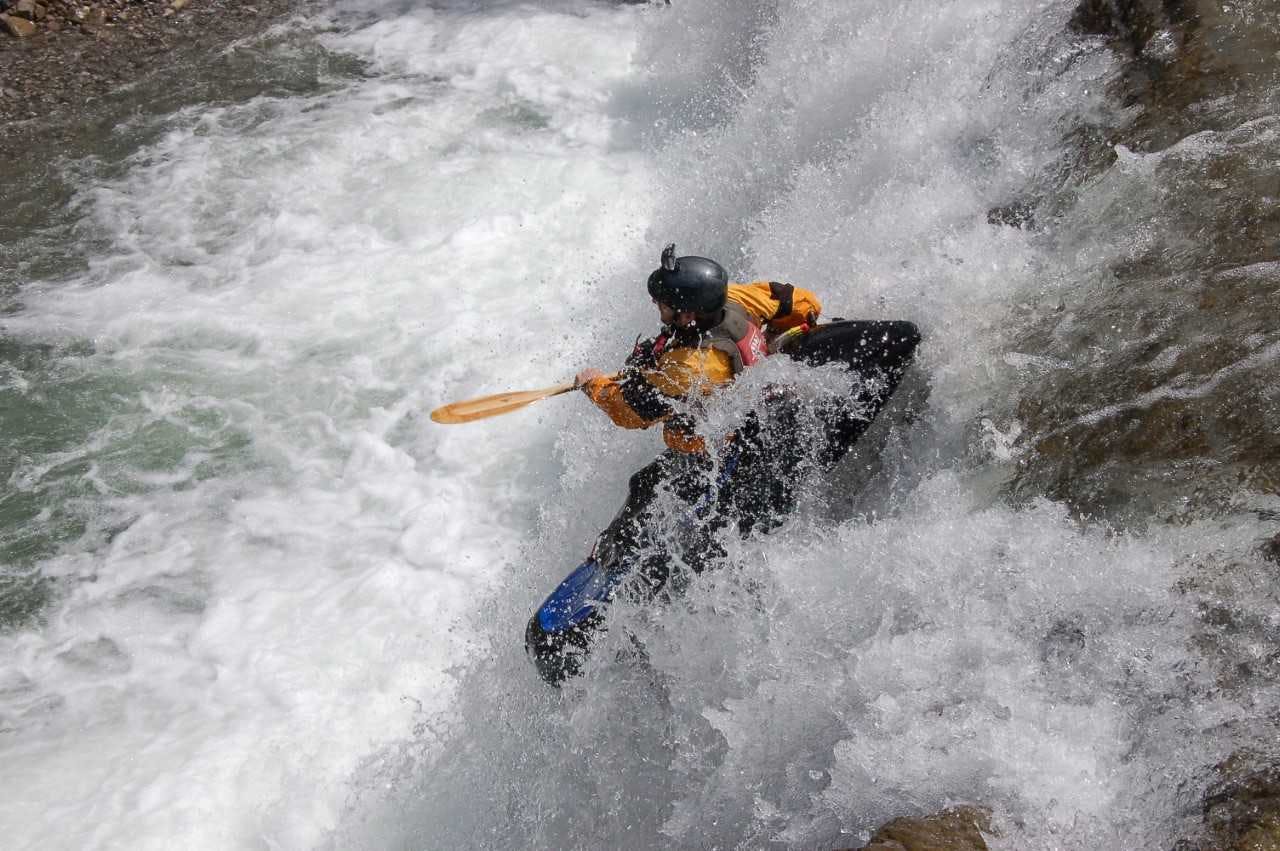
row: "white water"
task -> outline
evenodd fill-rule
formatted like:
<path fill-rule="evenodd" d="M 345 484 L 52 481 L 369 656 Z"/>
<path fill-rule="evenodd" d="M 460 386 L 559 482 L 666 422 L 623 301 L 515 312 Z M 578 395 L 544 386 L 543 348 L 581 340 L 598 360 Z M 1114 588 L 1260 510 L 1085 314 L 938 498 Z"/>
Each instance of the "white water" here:
<path fill-rule="evenodd" d="M 1002 346 L 1012 307 L 1062 285 L 1046 247 L 984 215 L 1053 156 L 1063 121 L 1095 105 L 1083 94 L 1106 70 L 1105 53 L 1077 55 L 1054 41 L 1068 9 L 1044 2 L 707 2 L 621 8 L 581 2 L 345 6 L 323 43 L 368 60 L 371 74 L 322 95 L 189 110 L 115 182 L 84 190 L 91 235 L 109 242 L 84 279 L 33 288 L 6 330 L 25 339 L 92 339 L 94 348 L 73 366 L 118 385 L 119 413 L 80 451 L 30 466 L 86 460 L 91 535 L 41 566 L 68 588 L 42 626 L 0 636 L 0 822 L 19 848 L 594 847 L 838 847 L 891 817 L 967 800 L 993 806 L 1010 848 L 1135 847 L 1168 839 L 1195 801 L 1178 788 L 1231 749 L 1226 737 L 1188 738 L 1239 713 L 1231 703 L 1182 699 L 1213 675 L 1186 655 L 1192 617 L 1171 589 L 1194 555 L 1233 551 L 1251 532 L 1231 524 L 1126 535 L 1079 527 L 1059 505 L 1005 506 L 998 497 L 1017 423 L 991 423 L 983 440 L 970 433 L 988 402 L 1018 380 Z M 891 442 L 896 485 L 884 489 L 876 520 L 801 517 L 773 537 L 738 548 L 743 573 L 697 583 L 686 602 L 649 615 L 619 609 L 614 620 L 644 638 L 660 687 L 613 657 L 628 644 L 617 628 L 581 683 L 559 694 L 543 687 L 522 655 L 523 622 L 542 596 L 579 560 L 658 444 L 655 434 L 621 433 L 576 396 L 465 429 L 433 426 L 424 412 L 448 399 L 559 382 L 584 365 L 611 366 L 656 320 L 640 285 L 664 241 L 724 259 L 737 278 L 780 277 L 818 290 L 832 315 L 908 318 L 922 325 L 932 395 L 923 421 Z"/>

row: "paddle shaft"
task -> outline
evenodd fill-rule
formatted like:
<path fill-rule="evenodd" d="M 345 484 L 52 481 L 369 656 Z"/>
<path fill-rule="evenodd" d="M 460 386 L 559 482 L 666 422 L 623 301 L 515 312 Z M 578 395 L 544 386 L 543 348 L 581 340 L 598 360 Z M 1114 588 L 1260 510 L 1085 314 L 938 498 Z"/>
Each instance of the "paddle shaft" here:
<path fill-rule="evenodd" d="M 460 424 L 502 415 L 522 408 L 539 400 L 567 393 L 577 388 L 574 381 L 536 390 L 506 392 L 448 404 L 434 410 L 431 414 L 432 421 L 443 424 Z"/>

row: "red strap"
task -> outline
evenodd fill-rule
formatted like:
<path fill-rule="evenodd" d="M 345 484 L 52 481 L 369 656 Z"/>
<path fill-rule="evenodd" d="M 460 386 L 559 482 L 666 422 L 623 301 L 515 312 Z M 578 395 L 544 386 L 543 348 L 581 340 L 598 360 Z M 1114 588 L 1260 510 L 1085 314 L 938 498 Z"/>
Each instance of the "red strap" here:
<path fill-rule="evenodd" d="M 768 352 L 767 342 L 762 332 L 753 323 L 749 323 L 749 329 L 743 338 L 736 343 L 741 356 L 744 368 L 753 365 L 767 356 Z"/>

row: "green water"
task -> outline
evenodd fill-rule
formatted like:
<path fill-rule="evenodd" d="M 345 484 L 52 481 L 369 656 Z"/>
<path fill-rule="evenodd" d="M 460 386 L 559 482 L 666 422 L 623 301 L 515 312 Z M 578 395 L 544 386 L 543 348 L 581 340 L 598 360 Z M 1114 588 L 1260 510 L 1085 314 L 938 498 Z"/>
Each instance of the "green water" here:
<path fill-rule="evenodd" d="M 141 80 L 81 114 L 21 128 L 24 155 L 0 161 L 0 281 L 0 630 L 29 625 L 65 587 L 86 577 L 45 575 L 37 566 L 65 551 L 91 552 L 107 545 L 130 522 L 126 498 L 158 486 L 179 490 L 201 480 L 245 468 L 254 459 L 250 437 L 219 409 L 194 405 L 160 415 L 147 409 L 146 394 L 167 386 L 184 387 L 198 377 L 178 363 L 149 362 L 144 372 L 96 352 L 91 340 L 74 340 L 48 345 L 14 338 L 3 321 L 23 311 L 23 294 L 32 287 L 56 286 L 89 270 L 88 257 L 110 256 L 113 247 L 85 216 L 84 193 L 127 172 L 138 152 L 177 124 L 191 120 L 190 107 L 313 94 L 335 89 L 367 72 L 359 60 L 326 50 L 310 31 L 275 33 L 224 50 L 221 45 L 181 57 L 175 67 Z"/>

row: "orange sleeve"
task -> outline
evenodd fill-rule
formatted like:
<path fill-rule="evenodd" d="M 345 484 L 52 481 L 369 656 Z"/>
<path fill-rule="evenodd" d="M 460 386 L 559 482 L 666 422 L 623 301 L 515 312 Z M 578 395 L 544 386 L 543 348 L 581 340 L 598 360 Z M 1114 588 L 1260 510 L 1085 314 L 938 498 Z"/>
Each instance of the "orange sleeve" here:
<path fill-rule="evenodd" d="M 581 387 L 583 392 L 620 427 L 630 429 L 642 429 L 651 426 L 660 419 L 646 419 L 636 412 L 624 398 L 621 383 L 607 376 L 600 376 L 589 381 Z"/>
<path fill-rule="evenodd" d="M 669 423 L 664 423 L 663 432 L 664 441 L 668 447 L 676 451 L 687 454 L 698 454 L 706 451 L 706 445 L 704 437 Z"/>
<path fill-rule="evenodd" d="M 707 394 L 732 380 L 732 359 L 724 352 L 714 348 L 679 347 L 662 353 L 656 368 L 640 374 L 631 373 L 623 382 L 608 376 L 595 377 L 581 386 L 582 391 L 621 428 L 642 429 L 663 421 L 663 438 L 670 448 L 687 453 L 703 452 L 706 444 L 680 416 L 675 416 L 665 399 L 685 398 L 694 393 Z"/>

